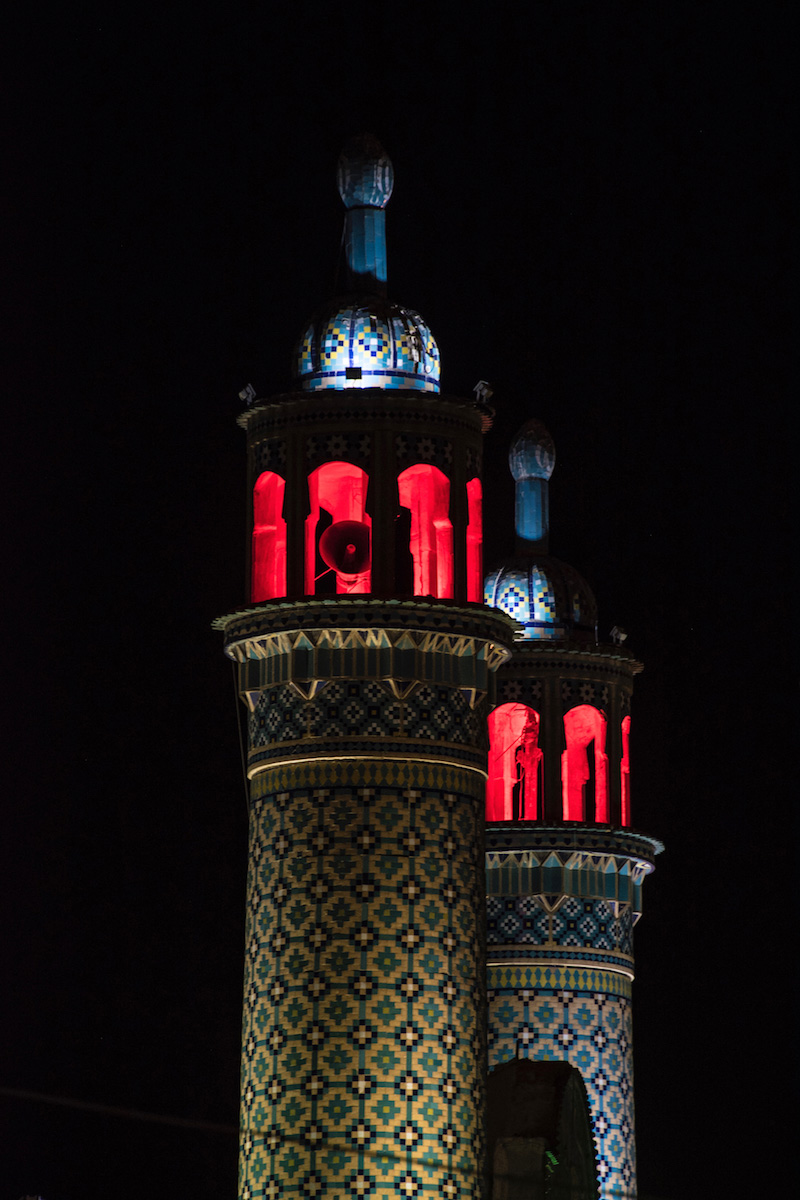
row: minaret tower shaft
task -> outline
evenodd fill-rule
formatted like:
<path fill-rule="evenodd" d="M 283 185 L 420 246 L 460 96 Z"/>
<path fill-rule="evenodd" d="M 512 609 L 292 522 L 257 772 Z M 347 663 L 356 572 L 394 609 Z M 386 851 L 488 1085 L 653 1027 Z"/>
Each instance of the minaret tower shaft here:
<path fill-rule="evenodd" d="M 240 1198 L 481 1196 L 486 1061 L 483 857 L 488 715 L 497 667 L 508 657 L 513 630 L 508 618 L 481 605 L 481 443 L 485 420 L 472 402 L 440 394 L 437 344 L 417 312 L 385 300 L 384 206 L 391 188 L 391 164 L 375 141 L 362 139 L 346 148 L 339 165 L 338 182 L 347 210 L 345 235 L 352 292 L 331 302 L 308 322 L 295 354 L 296 390 L 254 403 L 239 420 L 247 435 L 251 520 L 250 605 L 218 620 L 248 714 L 247 771 L 250 790 L 250 845 L 243 1024 Z"/>
<path fill-rule="evenodd" d="M 489 717 L 490 751 L 487 796 L 487 943 L 489 1068 L 519 1057 L 535 1061 L 565 1060 L 580 1070 L 586 1087 L 593 1125 L 600 1195 L 606 1200 L 636 1197 L 631 1006 L 634 971 L 632 931 L 641 913 L 641 882 L 652 869 L 661 843 L 630 828 L 630 706 L 634 676 L 642 667 L 621 644 L 597 644 L 597 609 L 589 587 L 576 571 L 549 555 L 549 479 L 556 461 L 553 441 L 541 422 L 529 421 L 516 435 L 508 457 L 516 483 L 517 557 L 486 576 L 485 599 L 511 616 L 517 624 L 513 655 L 498 671 L 497 704 Z"/>

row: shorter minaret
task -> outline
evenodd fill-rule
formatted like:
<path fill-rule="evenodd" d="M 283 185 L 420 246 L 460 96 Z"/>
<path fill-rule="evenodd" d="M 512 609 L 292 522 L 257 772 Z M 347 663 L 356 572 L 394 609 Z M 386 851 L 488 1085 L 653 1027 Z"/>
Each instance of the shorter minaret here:
<path fill-rule="evenodd" d="M 553 441 L 541 422 L 531 420 L 516 434 L 508 459 L 516 482 L 517 556 L 486 576 L 485 600 L 509 614 L 518 625 L 512 658 L 498 672 L 497 705 L 489 717 L 490 747 L 487 799 L 488 1010 L 490 1068 L 513 1059 L 563 1060 L 581 1070 L 592 1116 L 601 1197 L 605 1200 L 636 1197 L 631 1010 L 633 967 L 632 930 L 641 913 L 641 885 L 662 845 L 630 828 L 629 737 L 633 677 L 642 667 L 623 646 L 597 644 L 597 608 L 589 586 L 575 570 L 549 555 L 549 482 L 556 461 Z"/>

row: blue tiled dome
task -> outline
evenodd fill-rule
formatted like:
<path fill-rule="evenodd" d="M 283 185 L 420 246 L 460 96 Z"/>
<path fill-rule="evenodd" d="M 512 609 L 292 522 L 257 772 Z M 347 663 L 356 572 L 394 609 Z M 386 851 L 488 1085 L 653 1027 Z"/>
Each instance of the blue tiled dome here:
<path fill-rule="evenodd" d="M 521 625 L 524 638 L 550 640 L 571 637 L 593 641 L 596 635 L 597 611 L 595 599 L 586 581 L 571 567 L 547 555 L 538 555 L 532 559 L 514 559 L 489 573 L 485 579 L 484 596 L 486 604 L 501 609 Z"/>
<path fill-rule="evenodd" d="M 294 374 L 304 390 L 361 388 L 407 389 L 439 393 L 440 363 L 438 347 L 428 326 L 416 311 L 376 297 L 335 301 L 313 317 L 300 337 L 294 356 Z"/>

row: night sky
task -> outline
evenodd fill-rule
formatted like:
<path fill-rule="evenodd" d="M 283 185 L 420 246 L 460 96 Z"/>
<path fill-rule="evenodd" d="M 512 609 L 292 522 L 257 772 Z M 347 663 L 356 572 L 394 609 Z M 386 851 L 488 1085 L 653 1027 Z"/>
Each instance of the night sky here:
<path fill-rule="evenodd" d="M 634 826 L 665 841 L 637 931 L 634 1009 L 640 1200 L 770 1195 L 787 1158 L 795 1050 L 796 936 L 787 887 L 797 789 L 784 752 L 796 723 L 790 618 L 787 262 L 789 258 L 788 5 L 465 4 L 189 5 L 34 19 L 18 31 L 5 75 L 6 397 L 4 408 L 5 686 L 0 1023 L 0 1200 L 235 1196 L 246 823 L 232 673 L 210 621 L 244 602 L 245 464 L 238 391 L 251 381 L 261 396 L 287 389 L 292 345 L 309 314 L 335 291 L 343 211 L 333 177 L 342 142 L 370 130 L 393 158 L 397 184 L 388 210 L 389 296 L 422 312 L 440 344 L 444 391 L 467 396 L 479 378 L 492 382 L 498 419 L 486 440 L 486 566 L 513 552 L 513 486 L 505 461 L 511 435 L 532 415 L 548 424 L 559 453 L 551 488 L 552 552 L 583 572 L 597 595 L 602 638 L 617 623 L 647 668 L 635 686 L 632 742 Z"/>

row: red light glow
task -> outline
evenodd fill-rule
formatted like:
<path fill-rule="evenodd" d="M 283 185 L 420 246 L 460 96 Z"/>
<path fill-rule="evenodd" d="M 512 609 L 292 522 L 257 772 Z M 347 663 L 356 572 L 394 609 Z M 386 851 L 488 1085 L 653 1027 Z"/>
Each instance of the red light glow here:
<path fill-rule="evenodd" d="M 483 598 L 482 521 L 482 488 L 480 479 L 476 477 L 467 482 L 468 520 L 466 544 L 467 558 L 467 601 L 481 603 Z"/>
<path fill-rule="evenodd" d="M 410 548 L 413 561 L 414 595 L 440 598 L 453 598 L 453 535 L 449 512 L 450 484 L 448 478 L 435 466 L 428 464 L 417 464 L 402 472 L 398 478 L 398 495 L 400 505 L 411 510 Z"/>
<path fill-rule="evenodd" d="M 308 476 L 310 511 L 305 523 L 305 549 L 306 553 L 305 582 L 306 594 L 312 595 L 316 593 L 317 531 L 321 508 L 330 514 L 333 523 L 344 521 L 363 523 L 371 533 L 371 519 L 366 512 L 366 500 L 369 480 L 366 472 L 354 464 L 338 461 L 323 464 Z M 355 576 L 336 570 L 336 593 L 369 593 L 371 589 L 371 570 L 369 567 Z"/>
<path fill-rule="evenodd" d="M 252 540 L 251 600 L 256 603 L 286 595 L 287 585 L 286 549 L 286 523 L 282 515 L 285 487 L 285 479 L 272 472 L 263 472 L 254 486 L 253 499 L 254 522 Z"/>
<path fill-rule="evenodd" d="M 587 785 L 592 775 L 588 754 L 590 746 L 594 742 L 594 821 L 600 823 L 609 822 L 607 763 L 605 748 L 606 721 L 604 715 L 591 705 L 579 705 L 564 714 L 566 749 L 562 754 L 563 819 L 574 821 L 587 820 Z"/>
<path fill-rule="evenodd" d="M 631 719 L 629 715 L 624 717 L 621 724 L 622 742 L 621 777 L 621 824 L 628 827 L 631 821 L 630 812 L 630 762 L 629 753 L 630 725 Z"/>
<path fill-rule="evenodd" d="M 493 710 L 488 719 L 490 746 L 486 801 L 486 819 L 490 821 L 537 820 L 538 814 L 539 775 L 543 752 L 538 748 L 539 726 L 539 714 L 529 707 L 519 703 L 506 703 Z"/>

